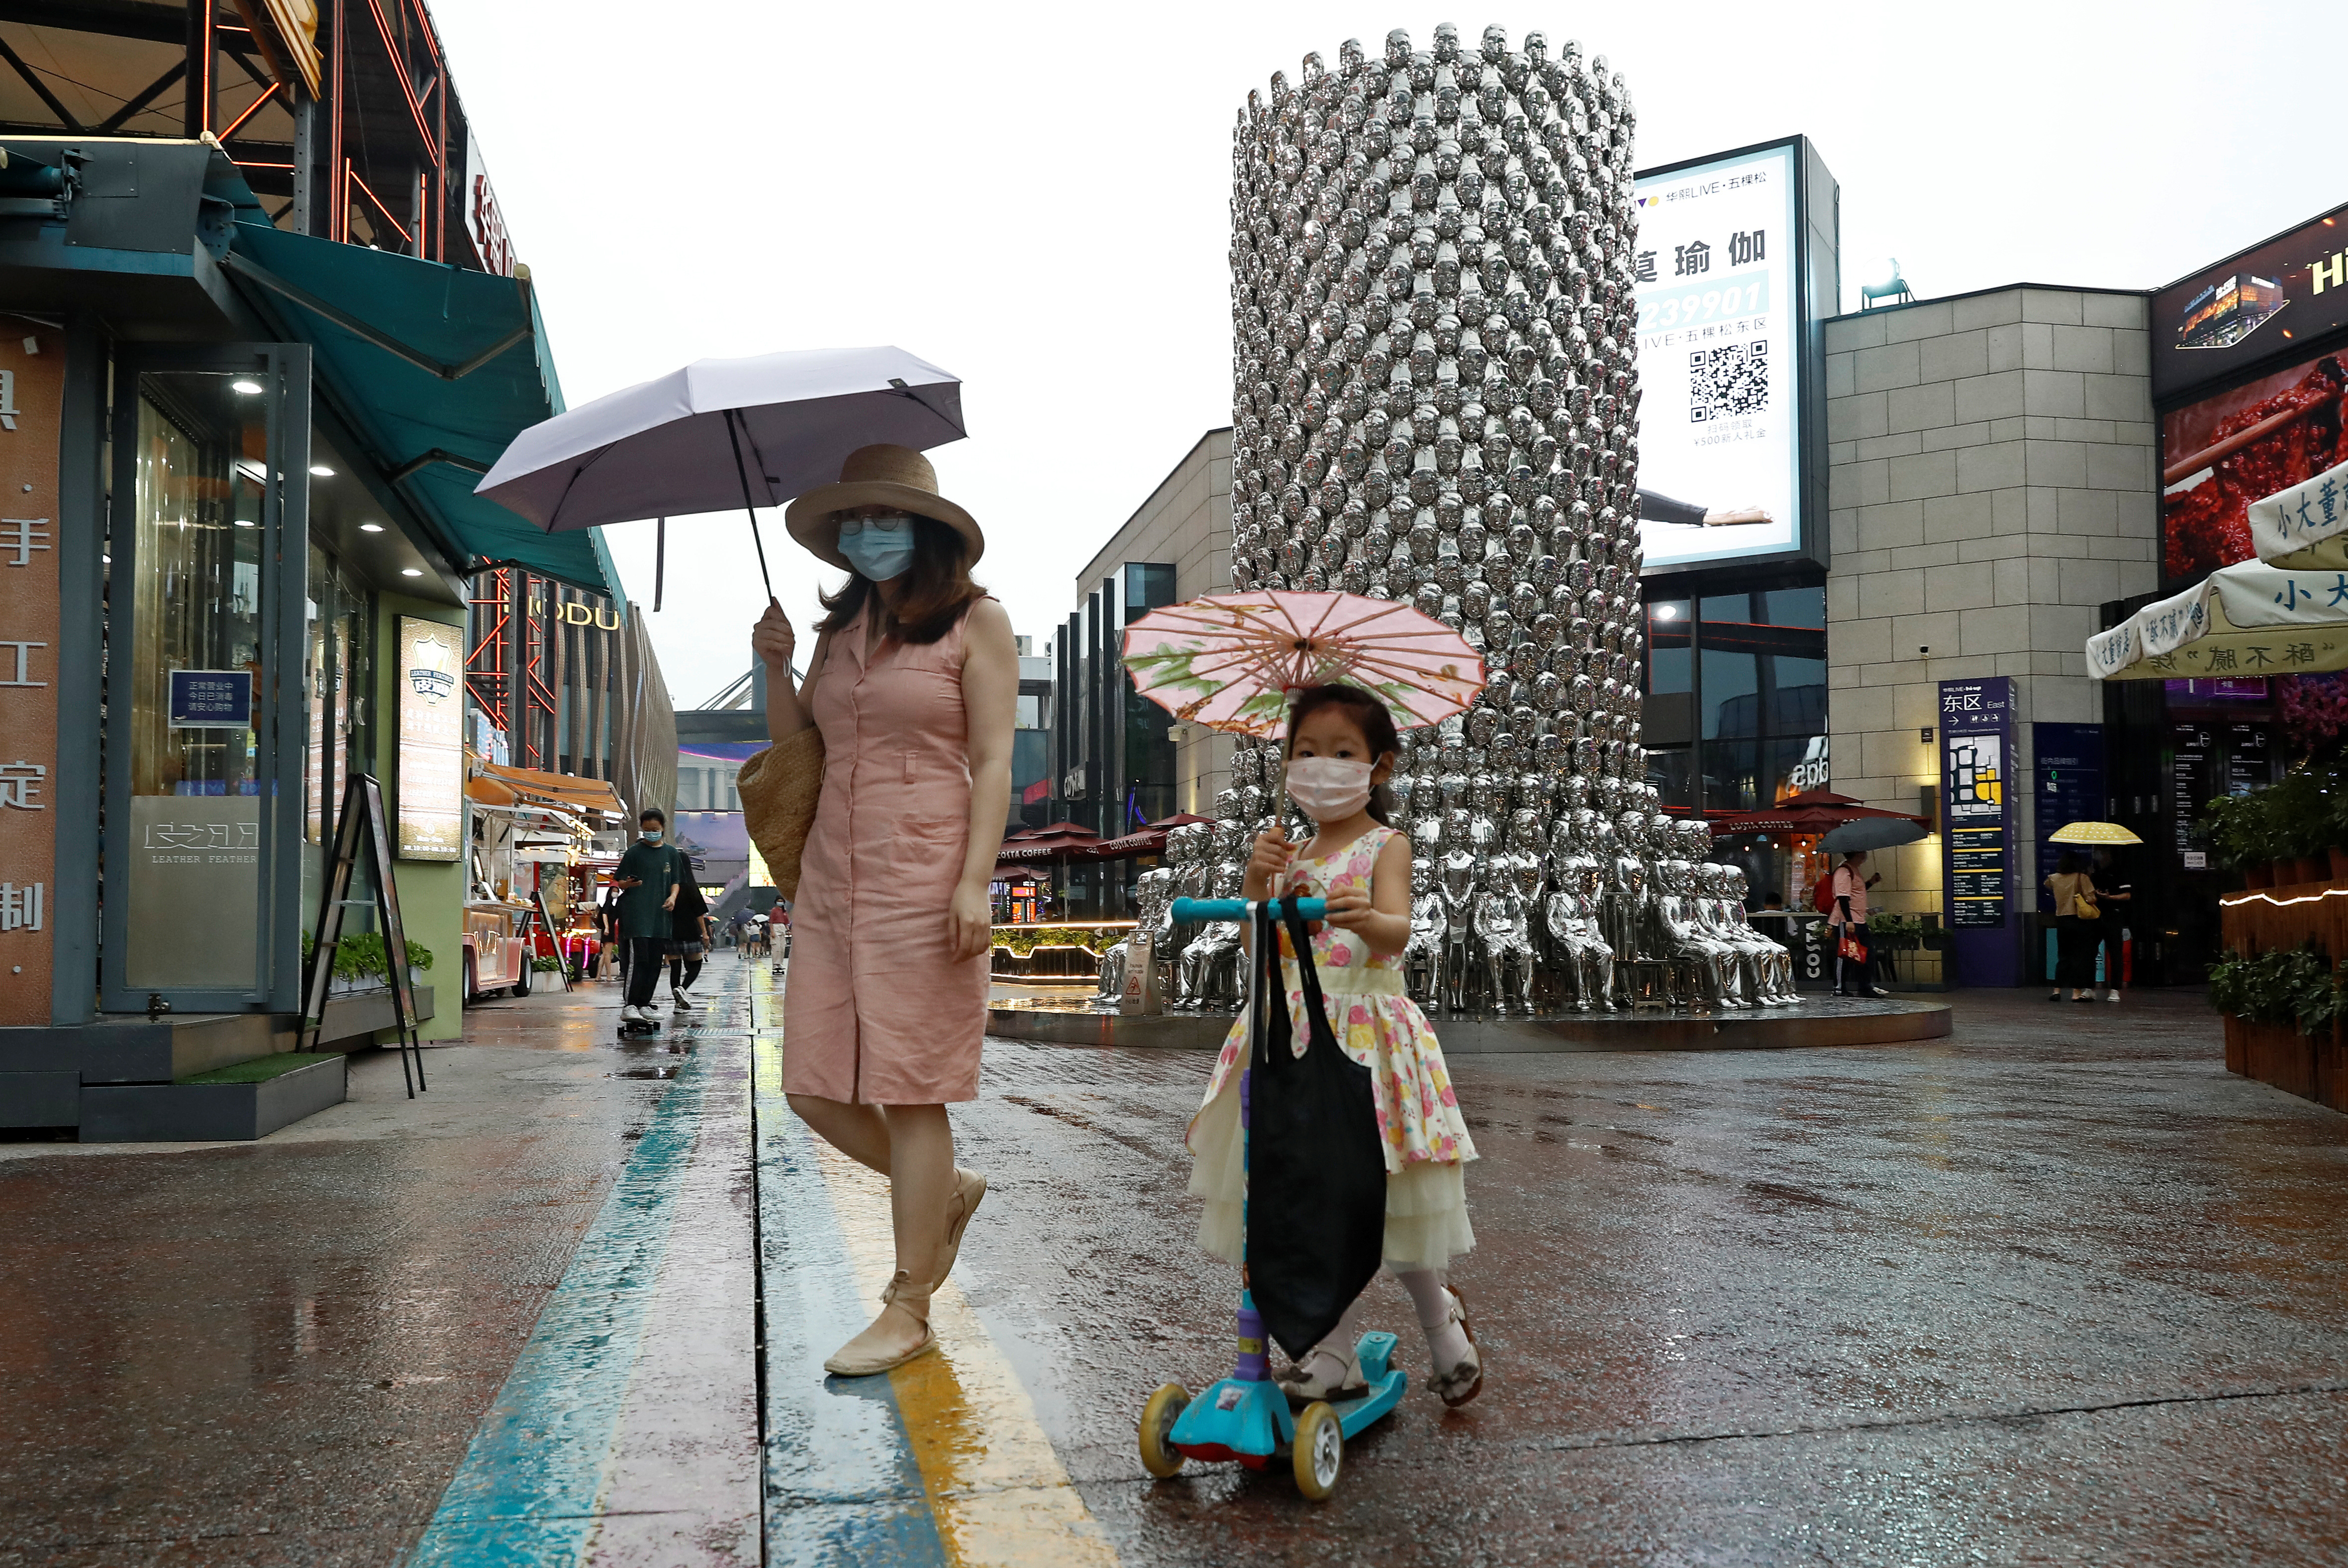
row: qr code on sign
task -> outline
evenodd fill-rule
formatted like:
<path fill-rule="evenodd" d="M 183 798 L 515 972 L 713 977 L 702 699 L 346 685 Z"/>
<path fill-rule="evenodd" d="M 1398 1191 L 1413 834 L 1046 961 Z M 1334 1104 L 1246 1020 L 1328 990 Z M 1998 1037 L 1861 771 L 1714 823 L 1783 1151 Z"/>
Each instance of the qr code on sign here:
<path fill-rule="evenodd" d="M 1768 403 L 1768 341 L 1756 340 L 1749 343 L 1696 351 L 1690 354 L 1691 422 L 1702 422 L 1762 412 Z"/>

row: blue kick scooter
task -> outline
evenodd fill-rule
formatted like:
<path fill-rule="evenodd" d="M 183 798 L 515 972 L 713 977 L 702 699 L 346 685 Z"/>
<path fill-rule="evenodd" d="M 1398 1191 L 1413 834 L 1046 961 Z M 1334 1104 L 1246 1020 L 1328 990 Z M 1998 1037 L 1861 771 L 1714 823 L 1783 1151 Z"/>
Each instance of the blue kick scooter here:
<path fill-rule="evenodd" d="M 1356 1398 L 1313 1402 L 1292 1414 L 1287 1397 L 1269 1375 L 1266 1330 L 1243 1273 L 1243 1285 L 1235 1321 L 1237 1355 L 1234 1371 L 1196 1397 L 1177 1382 L 1163 1385 L 1148 1398 L 1139 1420 L 1138 1443 L 1142 1462 L 1152 1476 L 1163 1479 L 1177 1474 L 1188 1460 L 1236 1462 L 1261 1471 L 1284 1454 L 1290 1459 L 1299 1492 L 1316 1502 L 1333 1494 L 1342 1470 L 1344 1440 L 1395 1408 L 1405 1390 L 1406 1375 L 1390 1365 L 1397 1338 L 1386 1332 L 1363 1334 L 1355 1349 L 1367 1390 Z M 1172 903 L 1174 922 L 1249 921 L 1253 934 L 1247 1004 L 1249 1050 L 1240 1088 L 1243 1166 L 1246 1170 L 1251 1087 L 1256 1046 L 1265 1032 L 1264 1006 L 1285 1006 L 1276 985 L 1267 989 L 1264 975 L 1279 974 L 1275 923 L 1284 913 L 1281 901 L 1182 899 Z M 1295 915 L 1313 921 L 1325 915 L 1325 900 L 1293 899 Z"/>

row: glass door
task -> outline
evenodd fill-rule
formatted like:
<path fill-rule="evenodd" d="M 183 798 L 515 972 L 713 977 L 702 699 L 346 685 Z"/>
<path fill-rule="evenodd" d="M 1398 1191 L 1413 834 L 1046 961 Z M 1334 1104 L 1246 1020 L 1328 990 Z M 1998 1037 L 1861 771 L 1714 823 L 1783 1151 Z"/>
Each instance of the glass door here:
<path fill-rule="evenodd" d="M 298 1002 L 304 702 L 306 511 L 309 455 L 309 354 L 304 345 L 221 345 L 193 347 L 127 346 L 118 356 L 115 378 L 107 720 L 108 813 L 102 1002 L 108 1011 L 141 1011 L 158 995 L 178 1012 L 294 1011 Z"/>

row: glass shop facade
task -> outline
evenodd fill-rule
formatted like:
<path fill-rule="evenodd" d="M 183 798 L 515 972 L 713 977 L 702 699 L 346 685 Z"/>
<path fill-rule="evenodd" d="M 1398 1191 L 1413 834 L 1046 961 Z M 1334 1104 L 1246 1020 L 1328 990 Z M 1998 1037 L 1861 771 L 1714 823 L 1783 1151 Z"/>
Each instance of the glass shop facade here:
<path fill-rule="evenodd" d="M 500 561 L 600 595 L 617 592 L 596 541 L 551 540 L 470 490 L 510 436 L 560 408 L 551 360 L 526 281 L 489 270 L 469 242 L 458 266 L 282 225 L 216 141 L 0 137 L 12 198 L 0 206 L 0 416 L 17 548 L 0 551 L 0 639 L 13 640 L 0 718 L 25 760 L 0 817 L 0 1030 L 21 1048 L 0 1059 L 0 1123 L 33 1125 L 11 1098 L 10 1069 L 49 1079 L 98 1070 L 88 1026 L 112 1016 L 292 1015 L 347 784 L 364 773 L 383 784 L 407 937 L 433 953 L 438 1005 L 426 1037 L 460 1034 L 468 623 L 472 573 Z M 285 1047 L 263 1029 L 247 1057 Z M 345 933 L 373 924 L 355 909 Z"/>

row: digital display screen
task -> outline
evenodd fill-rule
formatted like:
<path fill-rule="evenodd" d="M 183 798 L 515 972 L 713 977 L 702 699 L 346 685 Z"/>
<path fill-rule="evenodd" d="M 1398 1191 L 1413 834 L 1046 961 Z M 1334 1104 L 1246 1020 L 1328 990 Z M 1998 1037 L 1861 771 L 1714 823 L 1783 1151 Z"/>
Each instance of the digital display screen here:
<path fill-rule="evenodd" d="M 397 619 L 397 686 L 399 732 L 396 820 L 396 855 L 406 860 L 455 861 L 462 849 L 463 732 L 463 675 L 462 628 L 403 615 Z"/>
<path fill-rule="evenodd" d="M 1637 179 L 1639 225 L 1633 251 L 1640 412 L 1638 479 L 1645 569 L 1649 570 L 1786 553 L 1801 544 L 1800 433 L 1803 284 L 1799 263 L 1798 143 L 1764 148 Z"/>

